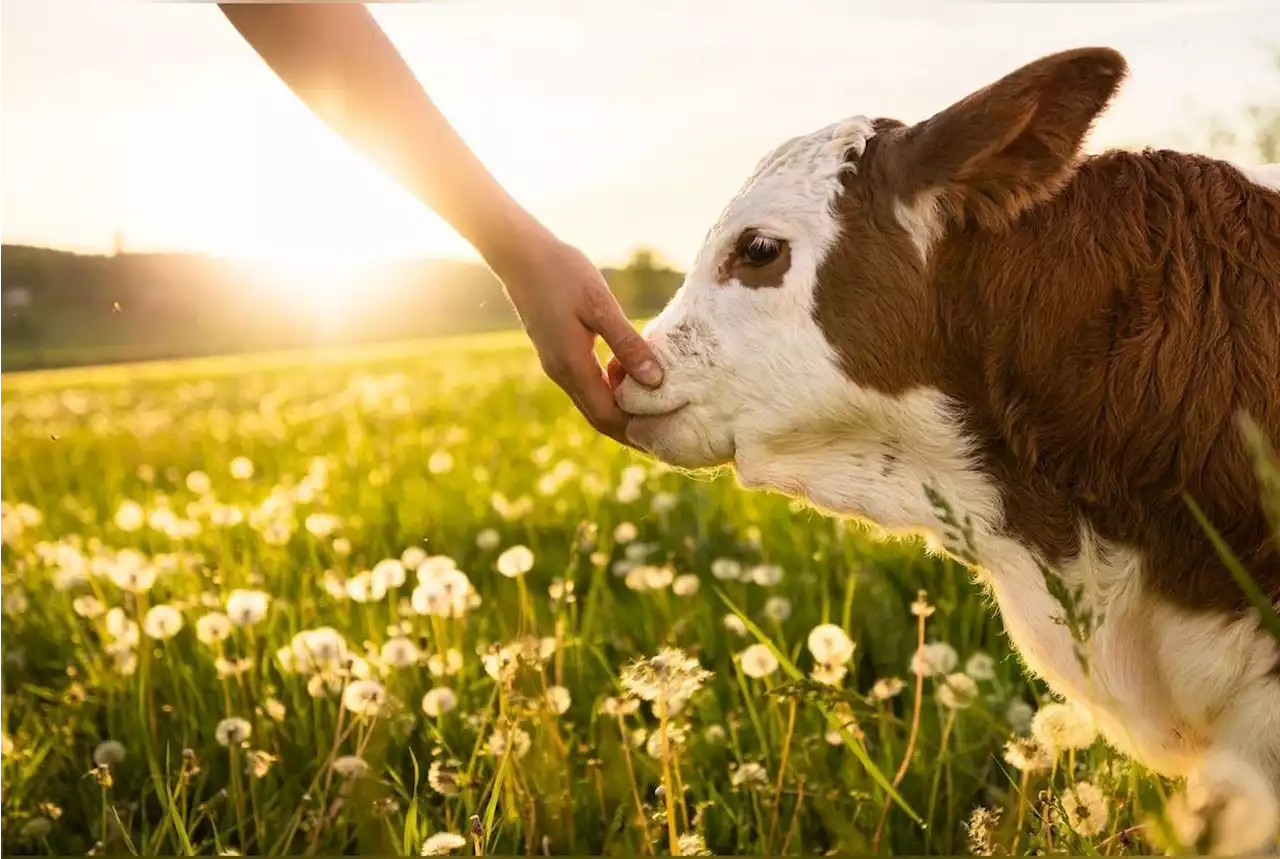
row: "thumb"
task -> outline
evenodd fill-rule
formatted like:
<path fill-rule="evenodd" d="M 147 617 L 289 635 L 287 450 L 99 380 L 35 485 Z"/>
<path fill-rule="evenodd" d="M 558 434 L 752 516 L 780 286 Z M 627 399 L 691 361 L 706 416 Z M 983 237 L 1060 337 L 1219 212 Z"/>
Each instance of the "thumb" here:
<path fill-rule="evenodd" d="M 596 322 L 597 333 L 603 338 L 626 373 L 647 387 L 656 387 L 662 383 L 663 373 L 650 346 L 622 312 L 620 307 L 615 305 L 601 313 Z"/>

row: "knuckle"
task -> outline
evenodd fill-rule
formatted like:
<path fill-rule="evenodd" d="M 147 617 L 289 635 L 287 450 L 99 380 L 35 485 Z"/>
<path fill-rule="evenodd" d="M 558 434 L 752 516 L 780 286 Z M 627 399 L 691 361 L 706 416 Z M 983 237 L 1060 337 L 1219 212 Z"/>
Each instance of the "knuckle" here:
<path fill-rule="evenodd" d="M 556 381 L 561 382 L 568 378 L 569 374 L 569 367 L 567 363 L 563 358 L 553 355 L 548 355 L 544 356 L 540 356 L 540 366 L 544 373 Z"/>

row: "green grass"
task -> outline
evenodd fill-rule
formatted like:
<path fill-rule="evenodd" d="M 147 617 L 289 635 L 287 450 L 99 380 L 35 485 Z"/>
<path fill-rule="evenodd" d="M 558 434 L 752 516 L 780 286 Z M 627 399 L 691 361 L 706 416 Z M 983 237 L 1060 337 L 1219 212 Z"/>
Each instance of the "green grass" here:
<path fill-rule="evenodd" d="M 1168 789 L 1092 741 L 1020 772 L 1004 756 L 1043 692 L 1025 678 L 987 602 L 960 568 L 907 545 L 875 545 L 854 529 L 769 494 L 742 492 L 731 478 L 674 474 L 593 434 L 539 370 L 519 333 L 319 354 L 290 353 L 5 376 L 3 393 L 4 835 L 9 852 L 416 854 L 429 835 L 450 832 L 467 839 L 455 853 L 670 853 L 669 837 L 700 836 L 715 853 L 889 852 L 914 855 L 969 852 L 968 819 L 995 852 L 1149 853 L 1150 818 Z M 413 603 L 417 575 L 364 603 L 343 594 L 374 578 L 360 574 L 411 549 L 453 559 L 481 600 L 459 617 L 419 614 Z M 675 646 L 713 674 L 688 701 L 665 708 L 647 701 L 625 716 L 602 711 L 631 664 Z M 278 655 L 302 630 L 333 628 L 360 662 L 319 672 L 286 669 Z M 266 616 L 212 645 L 196 636 L 199 617 L 221 609 L 236 588 L 268 593 Z M 857 645 L 836 685 L 815 682 L 809 632 L 823 623 L 841 627 Z M 1058 809 L 1065 791 L 1086 780 L 1102 791 L 1107 819 L 1097 830 Z M 160 604 L 177 609 L 183 626 L 169 639 L 119 637 L 121 621 L 140 623 Z M 489 673 L 481 654 L 532 636 L 546 644 L 540 655 Z M 342 692 L 366 673 L 386 695 L 378 713 L 352 713 Z M 532 552 L 532 568 L 516 579 L 495 571 L 502 552 L 518 545 Z M 910 667 L 921 634 L 945 672 L 917 679 Z M 428 717 L 423 694 L 444 685 L 456 696 L 456 710 Z M 411 643 L 419 659 L 396 668 L 381 650 L 393 637 Z M 243 718 L 251 730 L 244 742 L 219 743 L 219 723 Z M 94 751 L 108 739 L 123 744 L 124 759 L 96 769 Z M 435 676 L 427 659 L 454 650 L 457 673 Z M 457 790 L 441 793 L 440 767 L 452 761 Z M 253 462 L 252 477 L 232 477 L 236 457 Z M 131 529 L 129 503 L 139 504 L 149 523 Z M 148 588 L 120 586 L 129 573 L 155 579 Z M 872 693 L 896 677 L 903 688 L 890 698 Z M 911 610 L 922 595 L 934 612 Z"/>

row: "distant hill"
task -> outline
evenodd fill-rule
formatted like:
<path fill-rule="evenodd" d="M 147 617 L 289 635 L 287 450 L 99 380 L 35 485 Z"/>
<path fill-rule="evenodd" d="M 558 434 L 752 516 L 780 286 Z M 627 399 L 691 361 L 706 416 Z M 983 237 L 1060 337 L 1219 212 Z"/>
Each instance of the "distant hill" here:
<path fill-rule="evenodd" d="M 329 344 L 347 344 L 466 333 L 514 327 L 519 322 L 495 276 L 482 264 L 432 259 L 373 264 L 339 272 L 344 299 L 326 314 L 323 287 L 318 284 L 314 301 L 308 300 L 307 283 L 281 283 L 298 276 L 290 271 L 192 254 L 144 253 L 89 255 L 23 245 L 0 245 L 0 293 L 3 299 L 2 369 L 6 371 L 78 364 L 176 357 Z M 628 313 L 636 317 L 658 311 L 678 287 L 683 275 L 658 263 L 648 251 L 638 251 L 626 267 L 603 272 Z"/>

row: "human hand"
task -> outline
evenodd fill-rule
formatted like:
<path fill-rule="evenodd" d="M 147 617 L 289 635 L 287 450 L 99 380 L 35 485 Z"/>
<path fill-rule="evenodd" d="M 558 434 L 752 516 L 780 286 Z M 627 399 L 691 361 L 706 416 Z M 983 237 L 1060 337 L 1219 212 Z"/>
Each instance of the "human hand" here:
<path fill-rule="evenodd" d="M 615 403 L 611 385 L 594 353 L 595 337 L 603 337 L 624 372 L 649 388 L 659 386 L 663 373 L 647 343 L 627 318 L 598 269 L 579 250 L 552 237 L 538 243 L 536 251 L 495 267 L 537 352 L 543 370 L 570 398 L 595 429 L 630 447 L 625 435 L 627 417 Z"/>

